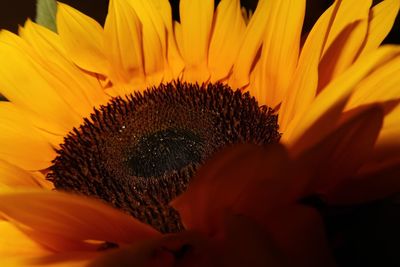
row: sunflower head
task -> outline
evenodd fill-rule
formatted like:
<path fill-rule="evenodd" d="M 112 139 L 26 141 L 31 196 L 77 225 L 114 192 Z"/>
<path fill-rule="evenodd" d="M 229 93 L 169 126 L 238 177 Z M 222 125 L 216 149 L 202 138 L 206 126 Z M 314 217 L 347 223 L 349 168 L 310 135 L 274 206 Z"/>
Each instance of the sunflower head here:
<path fill-rule="evenodd" d="M 108 104 L 95 111 L 79 128 L 73 130 L 65 139 L 47 177 L 58 190 L 70 191 L 100 198 L 123 210 L 163 232 L 175 232 L 184 229 L 177 214 L 169 205 L 169 202 L 183 192 L 199 166 L 217 151 L 226 146 L 241 143 L 249 143 L 264 145 L 278 142 L 280 136 L 278 132 L 277 117 L 270 108 L 260 107 L 255 99 L 239 91 L 233 91 L 228 87 L 221 84 L 199 86 L 178 81 L 157 87 L 123 98 L 115 98 Z"/>

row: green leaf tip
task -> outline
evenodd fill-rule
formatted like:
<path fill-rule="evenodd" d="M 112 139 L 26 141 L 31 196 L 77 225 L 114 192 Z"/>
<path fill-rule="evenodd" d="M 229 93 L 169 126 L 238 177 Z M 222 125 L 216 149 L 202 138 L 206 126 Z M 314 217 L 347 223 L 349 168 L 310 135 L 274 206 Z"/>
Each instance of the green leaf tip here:
<path fill-rule="evenodd" d="M 56 20 L 57 4 L 56 0 L 37 0 L 36 7 L 36 17 L 35 22 L 55 32 L 57 31 L 56 24 Z"/>

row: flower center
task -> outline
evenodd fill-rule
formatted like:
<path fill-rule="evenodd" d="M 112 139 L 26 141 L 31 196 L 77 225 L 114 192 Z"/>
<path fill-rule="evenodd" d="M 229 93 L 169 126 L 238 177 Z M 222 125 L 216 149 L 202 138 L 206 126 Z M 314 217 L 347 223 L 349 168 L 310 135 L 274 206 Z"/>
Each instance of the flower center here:
<path fill-rule="evenodd" d="M 225 146 L 237 143 L 250 143 L 262 145 L 279 141 L 280 135 L 278 131 L 277 117 L 268 107 L 259 107 L 257 101 L 248 94 L 233 90 L 221 84 L 202 86 L 178 82 L 174 82 L 154 88 L 122 98 L 118 97 L 110 101 L 107 105 L 95 110 L 78 129 L 74 128 L 66 137 L 50 170 L 47 178 L 54 183 L 56 189 L 70 191 L 99 198 L 128 213 L 141 221 L 149 224 L 162 232 L 176 232 L 184 229 L 177 212 L 168 203 L 184 191 L 200 165 L 215 152 Z"/>

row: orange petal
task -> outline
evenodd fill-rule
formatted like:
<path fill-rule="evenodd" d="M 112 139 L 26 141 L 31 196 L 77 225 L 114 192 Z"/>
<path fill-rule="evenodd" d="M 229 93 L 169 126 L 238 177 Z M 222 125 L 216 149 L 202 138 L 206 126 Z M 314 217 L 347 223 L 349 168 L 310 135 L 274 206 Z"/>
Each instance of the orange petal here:
<path fill-rule="evenodd" d="M 255 223 L 251 220 L 243 216 L 226 215 L 224 222 L 223 238 L 219 247 L 221 251 L 215 258 L 224 264 L 216 266 L 230 266 L 235 267 L 244 266 L 263 267 L 261 266 L 280 267 L 286 266 L 287 261 L 285 253 L 278 248 L 275 241 L 268 232 L 259 225 Z"/>
<path fill-rule="evenodd" d="M 328 203 L 335 205 L 352 205 L 370 202 L 389 197 L 400 192 L 400 160 L 389 165 L 380 168 L 376 170 L 367 172 L 350 178 L 345 181 L 332 191 L 324 197 Z"/>
<path fill-rule="evenodd" d="M 98 258 L 88 265 L 88 267 L 104 267 L 113 266 L 126 267 L 130 266 L 141 267 L 165 267 L 174 266 L 174 255 L 170 252 L 161 250 L 161 239 L 153 239 L 151 240 L 147 240 L 143 242 L 120 249 L 110 251 L 103 256 Z"/>
<path fill-rule="evenodd" d="M 289 185 L 290 181 L 285 175 L 287 171 L 288 159 L 286 152 L 280 145 L 273 145 L 266 149 L 256 146 L 242 145 L 229 148 L 218 154 L 201 169 L 189 186 L 188 190 L 171 203 L 178 210 L 185 225 L 189 229 L 194 229 L 211 234 L 220 226 L 224 210 L 232 210 L 239 214 L 243 214 L 260 220 L 264 219 L 269 210 L 289 200 L 284 191 Z M 256 205 L 262 202 L 266 205 Z"/>
<path fill-rule="evenodd" d="M 332 267 L 336 266 L 332 257 L 328 243 L 326 238 L 325 231 L 322 219 L 318 213 L 314 209 L 300 205 L 291 205 L 278 210 L 270 216 L 267 226 L 268 233 L 283 256 L 287 261 L 285 266 L 308 267 Z"/>
<path fill-rule="evenodd" d="M 0 236 L 1 234 L 0 243 L 0 264 L 1 260 L 5 260 L 7 258 L 14 258 L 30 256 L 40 256 L 47 255 L 51 252 L 42 247 L 36 243 L 23 233 L 19 230 L 11 223 L 7 221 L 0 220 Z"/>
<path fill-rule="evenodd" d="M 34 242 L 33 240 L 24 234 L 8 221 L 0 221 L 0 266 L 5 266 L 9 267 L 13 266 L 17 267 L 19 266 L 32 267 L 36 266 L 67 267 L 79 267 L 87 266 L 87 263 L 94 258 L 101 255 L 98 252 L 94 253 L 67 253 L 55 254 Z"/>
<path fill-rule="evenodd" d="M 306 172 L 310 180 L 305 186 L 306 187 L 304 195 L 315 193 L 320 193 L 325 194 L 341 183 L 347 178 L 355 174 L 360 167 L 370 155 L 372 151 L 377 137 L 382 126 L 383 118 L 384 114 L 381 108 L 376 106 L 372 106 L 354 112 L 349 114 L 345 114 L 348 118 L 337 128 L 319 142 L 299 155 L 297 161 Z M 296 180 L 299 182 L 304 182 L 305 180 Z"/>
<path fill-rule="evenodd" d="M 35 191 L 10 191 L 1 192 L 0 197 L 0 212 L 6 218 L 11 221 L 38 243 L 43 245 L 56 251 L 85 250 L 95 250 L 99 248 L 100 242 L 106 241 L 121 244 L 127 244 L 152 237 L 157 236 L 157 232 L 149 226 L 141 223 L 129 216 L 97 200 L 92 199 L 75 195 L 51 191 Z"/>

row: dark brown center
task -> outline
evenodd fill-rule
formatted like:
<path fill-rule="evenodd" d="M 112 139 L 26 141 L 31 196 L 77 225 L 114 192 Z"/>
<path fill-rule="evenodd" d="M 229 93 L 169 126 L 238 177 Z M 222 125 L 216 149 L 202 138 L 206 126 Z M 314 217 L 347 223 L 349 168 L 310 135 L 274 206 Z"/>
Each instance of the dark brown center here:
<path fill-rule="evenodd" d="M 278 131 L 277 118 L 268 107 L 259 107 L 257 101 L 248 94 L 233 90 L 221 84 L 207 85 L 202 86 L 178 82 L 174 82 L 147 90 L 143 93 L 136 93 L 125 98 L 114 98 L 109 104 L 98 109 L 77 129 L 73 129 L 65 139 L 51 168 L 48 177 L 58 190 L 71 191 L 99 198 L 128 213 L 140 220 L 151 225 L 162 232 L 175 232 L 183 230 L 178 213 L 167 204 L 184 190 L 200 165 L 215 152 L 225 146 L 237 143 L 250 143 L 262 145 L 279 141 L 280 135 Z"/>

